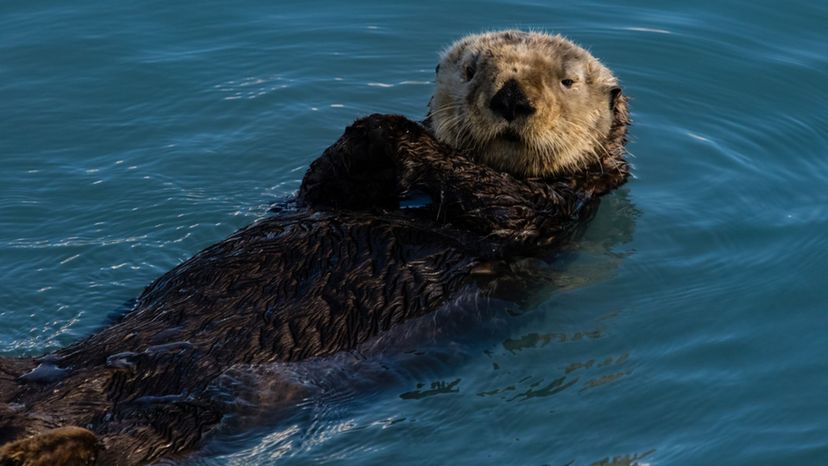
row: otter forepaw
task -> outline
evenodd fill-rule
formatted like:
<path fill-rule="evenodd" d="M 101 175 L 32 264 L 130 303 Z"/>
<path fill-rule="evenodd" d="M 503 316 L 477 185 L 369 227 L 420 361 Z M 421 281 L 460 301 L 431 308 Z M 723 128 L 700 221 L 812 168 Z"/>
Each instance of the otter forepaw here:
<path fill-rule="evenodd" d="M 346 208 L 356 210 L 376 208 L 394 209 L 398 207 L 399 181 L 398 145 L 400 137 L 418 125 L 402 116 L 376 114 L 358 120 L 348 127 L 337 143 L 327 149 L 322 157 L 313 162 L 303 181 L 299 194 L 299 203 L 315 207 Z"/>

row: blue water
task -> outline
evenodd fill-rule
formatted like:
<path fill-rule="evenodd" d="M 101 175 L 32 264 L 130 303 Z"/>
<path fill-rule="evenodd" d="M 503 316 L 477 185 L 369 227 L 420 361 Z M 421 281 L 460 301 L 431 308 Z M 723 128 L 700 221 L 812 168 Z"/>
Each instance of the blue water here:
<path fill-rule="evenodd" d="M 462 361 L 390 387 L 307 404 L 298 415 L 210 446 L 193 464 L 305 464 L 732 465 L 828 465 L 828 174 L 828 6 L 823 2 L 655 2 L 423 1 L 392 5 L 382 2 L 27 2 L 7 0 L 0 9 L 0 354 L 37 354 L 58 348 L 94 331 L 157 276 L 240 227 L 266 215 L 269 205 L 295 192 L 308 165 L 355 117 L 376 111 L 423 117 L 439 50 L 462 34 L 510 26 L 561 32 L 587 47 L 617 73 L 632 101 L 631 151 L 637 179 L 607 199 L 584 237 L 575 242 L 555 271 L 545 292 L 510 315 L 505 336 L 477 341 Z"/>

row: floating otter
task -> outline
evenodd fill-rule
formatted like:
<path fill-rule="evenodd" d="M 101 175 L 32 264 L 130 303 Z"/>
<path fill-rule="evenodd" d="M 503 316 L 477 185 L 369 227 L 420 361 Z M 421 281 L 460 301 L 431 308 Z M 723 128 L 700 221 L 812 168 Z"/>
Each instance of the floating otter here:
<path fill-rule="evenodd" d="M 497 275 L 497 263 L 516 256 L 530 256 L 552 250 L 565 241 L 599 196 L 624 183 L 628 175 L 623 148 L 629 121 L 626 100 L 612 75 L 585 51 L 559 37 L 514 31 L 469 36 L 446 51 L 438 71 L 437 86 L 425 126 L 394 115 L 373 115 L 357 121 L 307 170 L 294 208 L 254 223 L 192 257 L 147 286 L 131 310 L 118 321 L 83 340 L 43 358 L 0 359 L 0 439 L 1 464 L 85 464 L 132 465 L 189 454 L 230 415 L 246 408 L 227 396 L 227 389 L 261 366 L 331 358 L 349 352 L 369 351 L 373 341 L 406 321 L 439 310 L 468 288 Z M 288 406 L 307 395 L 307 386 L 283 373 L 274 374 L 256 401 L 269 407 Z M 416 192 L 429 195 L 431 204 L 401 210 L 399 199 Z"/>

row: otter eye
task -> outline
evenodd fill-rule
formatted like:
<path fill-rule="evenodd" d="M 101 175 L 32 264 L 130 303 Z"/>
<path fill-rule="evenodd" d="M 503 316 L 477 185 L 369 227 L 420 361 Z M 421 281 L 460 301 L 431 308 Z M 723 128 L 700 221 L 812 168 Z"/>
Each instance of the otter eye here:
<path fill-rule="evenodd" d="M 464 77 L 466 81 L 468 81 L 472 79 L 476 71 L 476 67 L 474 63 L 472 63 L 465 66 L 464 71 Z"/>
<path fill-rule="evenodd" d="M 435 68 L 435 74 L 438 74 L 440 69 L 440 64 L 437 64 Z"/>
<path fill-rule="evenodd" d="M 571 88 L 573 86 L 574 82 L 574 80 L 570 79 L 566 78 L 568 79 L 563 79 L 561 82 L 562 85 L 567 88 Z"/>

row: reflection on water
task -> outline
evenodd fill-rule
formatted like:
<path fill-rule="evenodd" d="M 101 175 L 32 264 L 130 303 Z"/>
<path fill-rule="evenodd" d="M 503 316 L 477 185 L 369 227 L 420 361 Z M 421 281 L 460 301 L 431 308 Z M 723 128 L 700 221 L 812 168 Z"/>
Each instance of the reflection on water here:
<path fill-rule="evenodd" d="M 425 388 L 425 384 L 421 383 L 418 383 L 415 390 L 408 392 L 404 392 L 399 395 L 401 399 L 410 399 L 414 400 L 442 394 L 459 393 L 459 389 L 455 387 L 460 383 L 460 379 L 456 379 L 450 382 L 439 381 L 431 383 L 429 388 Z"/>
<path fill-rule="evenodd" d="M 651 455 L 656 450 L 650 450 L 642 453 L 633 454 L 611 457 L 613 458 L 607 458 L 591 463 L 590 466 L 649 466 L 650 463 L 640 461 Z"/>

